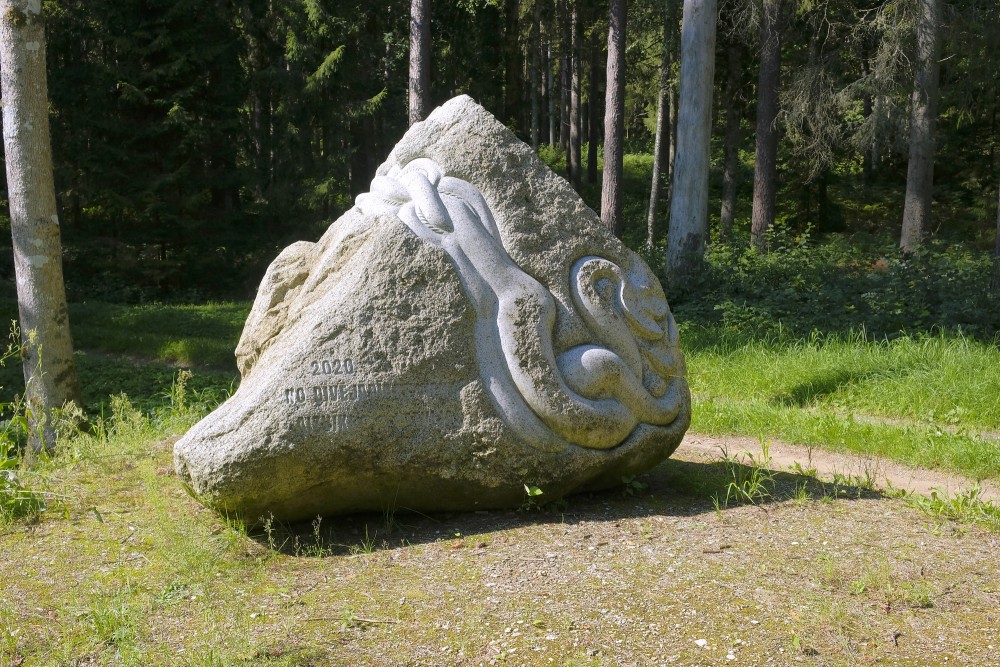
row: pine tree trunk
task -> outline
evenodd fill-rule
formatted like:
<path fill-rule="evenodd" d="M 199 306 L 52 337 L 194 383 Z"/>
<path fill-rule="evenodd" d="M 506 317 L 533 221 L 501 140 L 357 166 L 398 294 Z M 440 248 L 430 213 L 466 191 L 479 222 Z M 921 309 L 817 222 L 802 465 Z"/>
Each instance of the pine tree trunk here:
<path fill-rule="evenodd" d="M 560 48 L 561 53 L 560 60 L 560 144 L 568 159 L 570 147 L 570 102 L 572 84 L 570 75 L 571 57 L 570 52 L 572 39 L 568 0 L 562 0 L 559 5 L 560 9 L 559 15 L 561 23 L 561 32 L 562 36 Z"/>
<path fill-rule="evenodd" d="M 546 41 L 542 39 L 540 33 L 539 56 L 540 60 L 539 63 L 540 107 L 539 116 L 539 139 L 540 143 L 548 143 L 549 133 L 549 114 L 550 84 L 549 62 Z"/>
<path fill-rule="evenodd" d="M 674 178 L 674 168 L 676 156 L 677 138 L 677 126 L 679 102 L 678 97 L 678 86 L 670 86 L 668 99 L 669 103 L 670 133 L 671 140 L 669 150 L 667 180 L 669 185 L 667 196 L 671 199 L 671 190 Z"/>
<path fill-rule="evenodd" d="M 558 132 L 559 116 L 557 112 L 557 101 L 559 98 L 559 94 L 556 88 L 555 63 L 551 42 L 550 40 L 547 47 L 547 65 L 546 72 L 548 80 L 549 145 L 554 146 L 558 144 L 559 140 Z"/>
<path fill-rule="evenodd" d="M 411 0 L 410 23 L 409 86 L 409 126 L 423 120 L 430 110 L 431 6 L 431 0 Z"/>
<path fill-rule="evenodd" d="M 863 183 L 867 193 L 867 189 L 873 184 L 874 168 L 874 150 L 865 150 L 862 159 L 862 165 Z M 862 96 L 862 114 L 866 121 L 870 122 L 876 120 L 872 117 L 873 111 L 873 97 L 870 91 L 865 91 Z M 862 51 L 861 63 L 863 76 L 867 77 L 871 76 L 871 69 L 870 56 L 867 49 Z"/>
<path fill-rule="evenodd" d="M 913 253 L 922 243 L 924 234 L 930 225 L 935 146 L 934 131 L 938 92 L 938 64 L 940 0 L 919 0 L 916 19 L 918 68 L 915 77 L 911 101 L 911 122 L 909 156 L 900 249 L 903 254 Z"/>
<path fill-rule="evenodd" d="M 627 0 L 609 0 L 609 19 L 608 50 L 607 60 L 604 144 L 604 165 L 601 206 L 601 218 L 606 227 L 617 237 L 621 237 L 624 225 L 622 217 L 623 142 L 624 136 L 625 50 L 627 12 Z"/>
<path fill-rule="evenodd" d="M 44 23 L 39 0 L 0 0 L 0 94 L 3 100 L 3 132 L 20 327 L 23 347 L 22 356 L 30 428 L 29 441 L 33 449 L 52 448 L 55 444 L 52 411 L 70 400 L 82 406 L 74 363 L 62 269 L 62 251 L 54 188 L 48 112 Z"/>
<path fill-rule="evenodd" d="M 717 0 L 685 0 L 683 8 L 676 152 L 665 266 L 668 287 L 673 289 L 684 284 L 689 276 L 697 271 L 703 261 L 708 229 L 708 186 L 717 9 Z"/>
<path fill-rule="evenodd" d="M 661 60 L 658 85 L 656 127 L 654 146 L 650 197 L 647 212 L 647 249 L 652 250 L 660 234 L 657 227 L 658 207 L 662 183 L 668 170 L 667 163 L 670 143 L 669 86 L 669 78 L 671 66 L 671 33 L 673 29 L 672 21 L 671 0 L 665 0 L 664 6 Z"/>
<path fill-rule="evenodd" d="M 579 18 L 576 3 L 572 3 L 570 18 L 570 33 L 571 37 L 570 60 L 570 135 L 569 139 L 570 147 L 567 165 L 569 180 L 575 189 L 579 190 L 581 186 L 581 146 L 582 136 L 580 124 L 581 109 L 580 98 L 581 89 L 580 72 L 580 49 Z"/>
<path fill-rule="evenodd" d="M 720 227 L 721 237 L 728 240 L 732 238 L 735 212 L 739 163 L 739 149 L 741 130 L 741 119 L 736 99 L 742 68 L 742 53 L 738 43 L 732 40 L 727 47 L 727 76 L 725 92 L 726 121 L 725 136 L 723 180 L 723 187 L 720 216 Z"/>
<path fill-rule="evenodd" d="M 590 67 L 588 129 L 587 182 L 592 185 L 596 185 L 598 181 L 598 145 L 600 141 L 600 127 L 601 123 L 600 106 L 601 94 L 600 96 L 601 64 L 600 59 L 601 51 L 600 44 L 596 38 L 597 32 L 595 30 L 590 47 Z"/>
<path fill-rule="evenodd" d="M 762 253 L 766 250 L 766 232 L 773 224 L 775 216 L 777 148 L 778 142 L 777 119 L 779 107 L 781 44 L 781 13 L 783 0 L 764 0 L 760 31 L 761 53 L 761 66 L 759 71 L 754 184 L 752 208 L 751 239 L 753 246 Z"/>
<path fill-rule="evenodd" d="M 530 56 L 529 60 L 530 74 L 530 100 L 531 104 L 530 131 L 531 146 L 537 151 L 539 146 L 540 124 L 540 110 L 541 84 L 540 80 L 541 66 L 540 13 L 540 4 L 536 1 L 534 5 L 530 46 Z"/>
<path fill-rule="evenodd" d="M 996 298 L 1000 300 L 1000 185 L 998 185 L 998 203 L 996 225 L 996 230 L 994 252 L 994 267 L 992 284 L 993 292 Z"/>
<path fill-rule="evenodd" d="M 520 5 L 519 0 L 505 0 L 504 7 L 505 23 L 504 56 L 505 75 L 504 96 L 504 122 L 514 129 L 520 129 L 521 125 L 520 119 L 521 93 L 521 71 L 522 67 L 519 34 L 519 15 Z"/>

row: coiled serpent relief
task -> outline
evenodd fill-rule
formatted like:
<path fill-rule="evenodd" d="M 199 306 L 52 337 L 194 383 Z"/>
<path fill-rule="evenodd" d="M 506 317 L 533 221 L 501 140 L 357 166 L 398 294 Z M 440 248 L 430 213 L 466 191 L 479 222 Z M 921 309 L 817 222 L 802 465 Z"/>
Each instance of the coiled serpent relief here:
<path fill-rule="evenodd" d="M 509 426 L 534 447 L 558 452 L 570 444 L 593 449 L 610 449 L 622 443 L 641 423 L 664 427 L 676 419 L 683 405 L 683 363 L 678 356 L 676 328 L 660 285 L 646 265 L 635 256 L 627 269 L 597 255 L 580 257 L 571 265 L 569 281 L 574 308 L 593 336 L 593 342 L 557 352 L 552 341 L 557 302 L 548 289 L 516 265 L 503 246 L 496 222 L 482 194 L 469 182 L 444 175 L 439 165 L 423 157 L 375 178 L 369 193 L 358 198 L 358 206 L 367 213 L 393 211 L 417 237 L 443 249 L 450 257 L 476 313 L 477 358 L 483 382 Z"/>

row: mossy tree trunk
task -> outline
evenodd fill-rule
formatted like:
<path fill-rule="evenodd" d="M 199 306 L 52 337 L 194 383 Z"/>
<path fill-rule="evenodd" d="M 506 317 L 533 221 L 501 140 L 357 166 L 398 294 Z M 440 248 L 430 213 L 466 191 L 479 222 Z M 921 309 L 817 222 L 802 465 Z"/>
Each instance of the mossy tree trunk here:
<path fill-rule="evenodd" d="M 20 324 L 23 349 L 22 353 L 32 448 L 51 448 L 56 443 L 51 412 L 68 401 L 80 402 L 63 278 L 61 238 L 54 189 L 48 110 L 44 24 L 40 0 L 0 0 L 0 85 L 3 101 L 3 132 Z"/>

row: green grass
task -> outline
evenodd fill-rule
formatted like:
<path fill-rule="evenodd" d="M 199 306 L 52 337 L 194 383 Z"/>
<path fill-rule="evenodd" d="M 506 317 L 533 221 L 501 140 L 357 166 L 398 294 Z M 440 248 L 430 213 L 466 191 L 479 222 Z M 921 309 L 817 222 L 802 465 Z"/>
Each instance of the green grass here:
<path fill-rule="evenodd" d="M 131 305 L 88 302 L 70 305 L 71 328 L 76 349 L 76 363 L 86 409 L 93 414 L 99 414 L 107 407 L 109 396 L 125 392 L 140 408 L 149 411 L 165 404 L 168 390 L 179 366 L 193 368 L 194 374 L 188 389 L 216 400 L 235 386 L 238 376 L 235 364 L 234 350 L 251 305 L 247 302 L 213 303 L 198 305 L 157 304 Z M 0 370 L 0 402 L 10 402 L 25 386 L 19 364 L 7 362 Z M 0 311 L 8 322 L 17 318 L 16 301 L 0 300 Z"/>
<path fill-rule="evenodd" d="M 203 366 L 235 370 L 234 350 L 251 305 L 247 302 L 210 303 L 199 305 L 158 304 L 128 305 L 97 302 L 71 303 L 69 308 L 72 333 L 76 349 L 159 361 L 164 363 L 192 366 Z M 17 318 L 17 306 L 15 300 L 0 300 L 0 311 L 7 321 Z"/>
<path fill-rule="evenodd" d="M 773 437 L 790 442 L 885 457 L 918 467 L 939 468 L 980 479 L 1000 476 L 1000 378 L 1000 349 L 957 335 L 897 338 L 891 341 L 871 341 L 860 335 L 814 336 L 807 340 L 764 340 L 687 325 L 682 328 L 682 343 L 688 362 L 690 384 L 695 398 L 693 431 Z"/>
<path fill-rule="evenodd" d="M 74 340 L 78 348 L 139 357 L 177 364 L 235 369 L 234 350 L 251 304 L 246 302 L 212 303 L 201 305 L 152 304 L 132 306 L 91 302 L 71 305 L 70 312 Z"/>

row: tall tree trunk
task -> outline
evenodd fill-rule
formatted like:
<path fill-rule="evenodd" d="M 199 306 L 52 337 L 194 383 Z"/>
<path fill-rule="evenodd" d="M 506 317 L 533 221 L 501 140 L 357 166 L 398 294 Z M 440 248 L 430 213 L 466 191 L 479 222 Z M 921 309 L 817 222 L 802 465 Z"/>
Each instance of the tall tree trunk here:
<path fill-rule="evenodd" d="M 674 168 L 676 156 L 677 138 L 677 127 L 679 103 L 678 96 L 678 86 L 670 86 L 668 99 L 669 103 L 670 135 L 671 138 L 668 155 L 668 171 L 667 176 L 669 185 L 668 192 L 668 198 L 672 195 L 670 190 L 674 181 Z"/>
<path fill-rule="evenodd" d="M 933 185 L 935 142 L 934 134 L 938 92 L 938 63 L 940 0 L 919 0 L 916 19 L 918 68 L 915 76 L 911 102 L 911 122 L 909 156 L 900 249 L 905 254 L 912 253 L 920 246 L 931 219 L 931 200 Z"/>
<path fill-rule="evenodd" d="M 579 190 L 581 186 L 581 131 L 580 122 L 581 112 L 580 95 L 581 91 L 580 70 L 580 44 L 579 15 L 575 1 L 570 8 L 571 43 L 570 58 L 570 148 L 567 163 L 569 179 L 575 189 Z"/>
<path fill-rule="evenodd" d="M 590 46 L 590 66 L 588 129 L 587 182 L 592 185 L 596 185 L 598 180 L 598 145 L 600 141 L 600 126 L 601 122 L 600 105 L 601 96 L 600 91 L 601 69 L 600 57 L 602 50 L 597 39 L 597 31 L 595 31 Z"/>
<path fill-rule="evenodd" d="M 996 225 L 996 230 L 994 252 L 994 267 L 992 283 L 993 292 L 996 298 L 1000 300 L 1000 184 L 998 184 L 998 203 Z"/>
<path fill-rule="evenodd" d="M 430 110 L 431 8 L 431 0 L 411 0 L 410 23 L 409 86 L 409 126 L 424 119 Z"/>
<path fill-rule="evenodd" d="M 739 148 L 741 133 L 741 121 L 740 108 L 736 102 L 737 92 L 740 87 L 740 80 L 742 72 L 742 51 L 737 41 L 730 41 L 727 48 L 727 77 L 725 91 L 726 122 L 724 156 L 723 187 L 720 216 L 720 227 L 721 237 L 728 240 L 732 238 L 735 210 L 739 161 Z"/>
<path fill-rule="evenodd" d="M 652 250 L 660 234 L 657 225 L 657 212 L 661 189 L 668 168 L 667 164 L 670 143 L 669 80 L 671 65 L 671 34 L 674 29 L 671 10 L 672 0 L 664 0 L 664 4 L 661 59 L 658 85 L 656 130 L 654 142 L 653 161 L 650 196 L 647 213 L 647 249 Z"/>
<path fill-rule="evenodd" d="M 530 73 L 530 101 L 531 105 L 530 130 L 531 145 L 537 151 L 539 146 L 540 124 L 540 101 L 542 85 L 540 81 L 541 71 L 540 7 L 539 2 L 534 2 L 531 36 L 529 41 L 530 55 L 529 61 Z"/>
<path fill-rule="evenodd" d="M 560 57 L 560 70 L 559 74 L 560 88 L 560 114 L 559 143 L 563 150 L 568 154 L 569 144 L 569 135 L 570 123 L 569 119 L 570 99 L 569 63 L 569 58 L 564 55 Z"/>
<path fill-rule="evenodd" d="M 754 248 L 763 253 L 766 249 L 766 231 L 772 226 L 775 216 L 777 150 L 778 140 L 777 119 L 779 107 L 781 44 L 781 16 L 784 0 L 764 0 L 760 31 L 761 53 L 761 66 L 759 71 L 754 184 L 752 208 L 751 239 Z"/>
<path fill-rule="evenodd" d="M 684 0 L 682 25 L 676 159 L 672 192 L 665 268 L 668 287 L 673 288 L 683 285 L 687 278 L 698 269 L 703 261 L 708 229 L 708 186 L 717 8 L 717 0 Z"/>
<path fill-rule="evenodd" d="M 608 50 L 607 60 L 604 144 L 604 166 L 601 205 L 601 218 L 606 227 L 617 237 L 621 237 L 624 225 L 622 217 L 623 142 L 624 138 L 625 54 L 627 16 L 627 0 L 609 0 L 609 19 Z"/>
<path fill-rule="evenodd" d="M 559 6 L 560 10 L 558 14 L 561 22 L 561 32 L 562 36 L 560 48 L 561 53 L 560 60 L 560 145 L 567 155 L 567 161 L 570 148 L 570 121 L 571 91 L 572 83 L 570 74 L 571 62 L 571 45 L 572 39 L 569 6 L 569 0 L 561 0 Z"/>
<path fill-rule="evenodd" d="M 522 68 L 519 32 L 519 22 L 520 4 L 519 0 L 505 0 L 504 5 L 505 28 L 504 51 L 505 82 L 504 89 L 504 122 L 514 129 L 520 129 L 521 105 L 521 72 Z"/>
<path fill-rule="evenodd" d="M 36 0 L 0 0 L 0 94 L 3 100 L 3 129 L 7 182 L 22 345 L 22 357 L 30 428 L 29 439 L 32 449 L 52 448 L 56 442 L 51 412 L 70 400 L 81 405 L 73 354 L 62 268 L 62 250 L 54 187 L 48 111 L 44 21 L 40 2 Z"/>
<path fill-rule="evenodd" d="M 559 142 L 559 134 L 558 130 L 559 120 L 559 113 L 557 113 L 557 102 L 560 97 L 559 93 L 556 88 L 555 65 L 556 61 L 553 57 L 553 51 L 551 41 L 549 41 L 547 48 L 547 65 L 546 72 L 548 80 L 548 91 L 549 95 L 548 104 L 549 126 L 549 146 L 556 146 Z"/>
<path fill-rule="evenodd" d="M 872 185 L 874 174 L 874 150 L 870 149 L 865 151 L 862 157 L 862 165 L 863 183 L 867 193 L 868 188 Z M 873 111 L 873 97 L 870 91 L 866 90 L 862 96 L 862 114 L 866 121 L 870 122 L 876 120 L 872 117 Z M 867 78 L 871 76 L 871 68 L 870 55 L 867 48 L 863 48 L 861 59 L 862 75 Z"/>
<path fill-rule="evenodd" d="M 549 133 L 549 102 L 551 90 L 550 89 L 550 66 L 546 41 L 542 39 L 540 33 L 539 56 L 539 83 L 540 87 L 539 136 L 540 143 L 548 143 Z"/>

